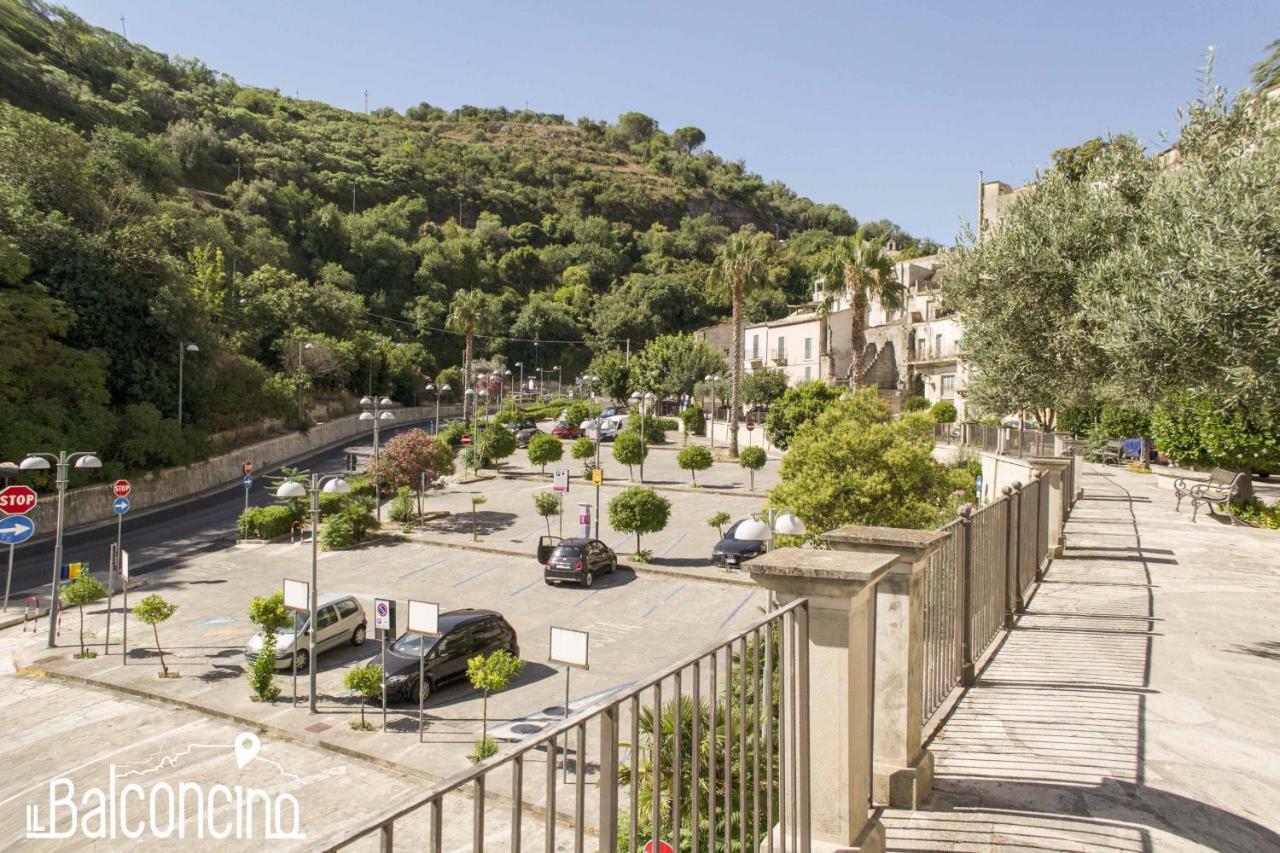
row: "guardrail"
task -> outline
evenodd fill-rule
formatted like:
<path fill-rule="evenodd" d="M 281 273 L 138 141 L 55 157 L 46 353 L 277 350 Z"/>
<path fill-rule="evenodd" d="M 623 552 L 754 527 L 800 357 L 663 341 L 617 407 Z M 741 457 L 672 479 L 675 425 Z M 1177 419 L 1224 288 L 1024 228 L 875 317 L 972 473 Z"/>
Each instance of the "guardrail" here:
<path fill-rule="evenodd" d="M 649 842 L 656 851 L 664 841 L 677 850 L 755 850 L 768 837 L 768 849 L 806 851 L 810 848 L 808 705 L 808 602 L 802 598 L 767 614 L 743 631 L 708 648 L 450 778 L 409 803 L 386 810 L 355 828 L 317 843 L 316 849 L 335 851 L 375 835 L 384 853 L 402 839 L 404 849 L 440 851 L 459 848 L 458 834 L 470 835 L 471 850 L 557 848 L 560 833 L 581 853 L 592 835 L 592 849 L 638 853 Z M 468 796 L 471 814 L 467 831 L 446 825 L 446 816 L 464 815 Z M 529 764 L 542 763 L 540 774 L 525 774 Z"/>
<path fill-rule="evenodd" d="M 1018 457 L 1059 455 L 1068 450 L 1075 437 L 1065 433 L 1032 430 L 1014 426 L 993 426 L 970 422 L 934 424 L 934 440 L 943 443 L 968 446 L 989 452 Z"/>

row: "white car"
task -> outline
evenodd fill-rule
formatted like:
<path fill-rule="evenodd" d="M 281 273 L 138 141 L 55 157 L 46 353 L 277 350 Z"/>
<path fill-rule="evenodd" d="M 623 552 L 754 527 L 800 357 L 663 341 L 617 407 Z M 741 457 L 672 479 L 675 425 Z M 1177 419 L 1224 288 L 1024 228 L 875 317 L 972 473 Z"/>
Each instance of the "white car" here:
<path fill-rule="evenodd" d="M 317 622 L 319 629 L 316 638 L 316 650 L 318 654 L 348 642 L 355 646 L 363 645 L 366 637 L 367 622 L 363 608 L 353 595 L 345 594 L 327 594 L 318 596 L 317 609 Z M 274 667 L 278 669 L 292 669 L 296 643 L 298 670 L 305 670 L 309 663 L 309 634 L 308 627 L 309 613 L 295 613 L 295 622 L 278 631 Z M 261 631 L 249 640 L 245 649 L 246 664 L 252 664 L 262 651 L 263 636 Z"/>
<path fill-rule="evenodd" d="M 629 415 L 617 415 L 605 419 L 601 425 L 600 436 L 602 440 L 612 440 L 621 432 L 625 429 L 629 419 Z"/>

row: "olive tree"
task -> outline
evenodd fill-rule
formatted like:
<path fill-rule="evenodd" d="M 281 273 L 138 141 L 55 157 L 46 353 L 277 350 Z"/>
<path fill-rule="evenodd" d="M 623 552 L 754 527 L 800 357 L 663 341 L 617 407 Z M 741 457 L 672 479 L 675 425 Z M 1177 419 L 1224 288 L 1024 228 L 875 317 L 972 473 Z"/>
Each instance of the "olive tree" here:
<path fill-rule="evenodd" d="M 748 470 L 750 481 L 750 489 L 754 490 L 754 476 L 755 472 L 763 468 L 767 461 L 767 457 L 763 448 L 752 446 L 743 450 L 739 458 L 739 463 L 743 468 Z"/>
<path fill-rule="evenodd" d="M 635 558 L 640 561 L 647 561 L 648 556 L 640 547 L 642 534 L 658 532 L 665 528 L 669 519 L 671 507 L 670 501 L 652 489 L 637 486 L 628 488 L 611 499 L 608 505 L 609 523 L 616 531 L 636 534 L 636 547 Z"/>
<path fill-rule="evenodd" d="M 165 663 L 163 651 L 158 636 L 158 625 L 170 619 L 179 607 L 168 602 L 159 595 L 153 593 L 145 597 L 133 607 L 132 614 L 139 621 L 152 627 L 162 670 L 160 677 L 167 678 L 171 675 Z"/>
<path fill-rule="evenodd" d="M 559 461 L 563 456 L 563 445 L 560 439 L 553 435 L 542 433 L 538 433 L 530 438 L 526 450 L 529 462 L 540 466 L 541 473 L 545 473 L 546 464 Z"/>
<path fill-rule="evenodd" d="M 696 471 L 709 469 L 713 463 L 713 459 L 709 449 L 700 445 L 694 445 L 681 449 L 677 455 L 677 463 L 678 467 L 691 473 L 692 483 L 696 487 Z"/>
<path fill-rule="evenodd" d="M 107 591 L 99 581 L 87 572 L 80 575 L 74 580 L 59 589 L 59 599 L 62 607 L 76 607 L 79 612 L 79 640 L 80 650 L 76 657 L 80 658 L 95 657 L 95 653 L 86 651 L 84 637 L 84 606 L 101 600 L 107 597 Z"/>

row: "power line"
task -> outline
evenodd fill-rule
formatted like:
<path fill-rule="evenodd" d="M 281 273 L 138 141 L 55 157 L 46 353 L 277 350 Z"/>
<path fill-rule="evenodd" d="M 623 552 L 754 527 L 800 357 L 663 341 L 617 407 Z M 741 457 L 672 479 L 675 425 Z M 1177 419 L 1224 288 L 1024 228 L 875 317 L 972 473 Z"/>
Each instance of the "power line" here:
<path fill-rule="evenodd" d="M 410 327 L 420 331 L 428 331 L 455 335 L 465 337 L 465 332 L 445 328 L 428 326 L 410 321 L 378 314 L 367 310 L 363 312 L 369 316 L 387 322 L 394 323 Z M 569 344 L 586 345 L 586 340 L 565 340 L 534 338 L 525 338 L 500 335 L 487 335 L 473 332 L 472 337 L 476 339 L 526 342 L 530 343 Z M 600 342 L 616 343 L 629 342 L 629 338 L 617 339 L 599 338 Z"/>

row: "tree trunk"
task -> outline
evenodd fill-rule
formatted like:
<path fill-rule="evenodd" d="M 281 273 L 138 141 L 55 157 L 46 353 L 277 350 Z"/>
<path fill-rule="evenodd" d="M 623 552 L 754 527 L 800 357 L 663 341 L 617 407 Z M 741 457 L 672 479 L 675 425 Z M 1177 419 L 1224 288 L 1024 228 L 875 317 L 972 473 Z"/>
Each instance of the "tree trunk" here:
<path fill-rule="evenodd" d="M 636 535 L 636 554 L 639 555 L 641 550 L 640 534 L 637 530 Z"/>
<path fill-rule="evenodd" d="M 851 304 L 851 337 L 852 357 L 850 379 L 850 389 L 855 388 L 860 380 L 865 369 L 866 331 L 867 300 L 865 290 L 858 288 L 854 292 Z"/>
<path fill-rule="evenodd" d="M 749 469 L 750 487 L 751 490 L 754 491 L 754 469 Z"/>
<path fill-rule="evenodd" d="M 732 353 L 730 409 L 728 423 L 728 452 L 733 459 L 738 457 L 738 429 L 740 406 L 743 352 L 742 284 L 740 280 L 734 280 L 732 292 L 732 316 L 733 328 L 731 349 Z"/>
<path fill-rule="evenodd" d="M 487 708 L 488 692 L 486 691 L 483 695 L 482 710 L 482 735 L 481 742 L 483 744 L 487 737 Z"/>
<path fill-rule="evenodd" d="M 78 608 L 79 612 L 79 620 L 80 624 L 79 628 L 80 646 L 80 656 L 83 658 L 85 654 L 84 632 L 83 609 L 83 604 Z"/>
<path fill-rule="evenodd" d="M 164 660 L 163 652 L 158 637 L 158 626 L 153 623 L 153 632 L 155 637 L 157 650 L 159 656 L 163 674 L 167 677 L 167 667 Z"/>

